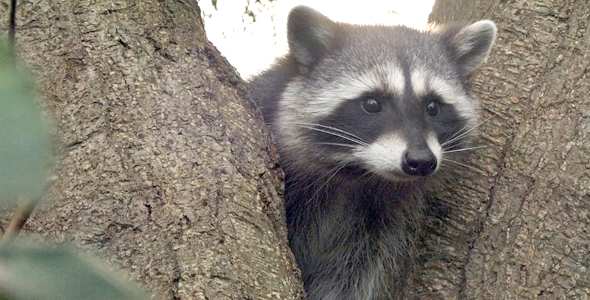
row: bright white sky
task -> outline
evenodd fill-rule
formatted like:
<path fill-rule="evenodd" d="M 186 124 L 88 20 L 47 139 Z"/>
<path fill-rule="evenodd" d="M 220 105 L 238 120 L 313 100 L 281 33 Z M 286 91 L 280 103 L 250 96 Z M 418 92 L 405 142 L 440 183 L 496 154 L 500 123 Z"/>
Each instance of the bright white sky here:
<path fill-rule="evenodd" d="M 350 23 L 363 24 L 402 24 L 419 29 L 426 28 L 427 19 L 435 0 L 365 0 L 361 1 L 343 0 L 279 0 L 264 7 L 258 3 L 254 3 L 249 7 L 257 16 L 256 22 L 252 22 L 251 17 L 243 14 L 246 0 L 217 0 L 217 12 L 211 5 L 211 0 L 200 0 L 199 5 L 205 14 L 212 16 L 204 19 L 208 38 L 237 69 L 243 78 L 247 78 L 268 67 L 275 58 L 285 53 L 287 49 L 286 34 L 286 20 L 289 10 L 293 7 L 299 5 L 307 5 L 321 12 L 334 20 Z"/>

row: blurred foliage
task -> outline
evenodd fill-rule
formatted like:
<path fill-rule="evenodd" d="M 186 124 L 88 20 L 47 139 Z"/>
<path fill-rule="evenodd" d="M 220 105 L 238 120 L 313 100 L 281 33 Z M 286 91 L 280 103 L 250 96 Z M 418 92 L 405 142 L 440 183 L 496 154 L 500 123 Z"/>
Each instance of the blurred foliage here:
<path fill-rule="evenodd" d="M 0 204 L 15 203 L 20 200 L 25 199 L 29 200 L 39 198 L 39 194 L 43 191 L 51 162 L 52 146 L 48 128 L 42 118 L 41 112 L 36 102 L 37 96 L 33 82 L 27 73 L 15 67 L 14 56 L 0 38 Z"/>
<path fill-rule="evenodd" d="M 106 269 L 97 261 L 74 253 L 62 248 L 50 248 L 21 243 L 11 243 L 0 249 L 0 299 L 11 300 L 34 300 L 38 299 L 53 300 L 85 300 L 89 299 L 98 300 L 140 300 L 149 299 L 149 296 L 141 292 L 125 277 Z"/>

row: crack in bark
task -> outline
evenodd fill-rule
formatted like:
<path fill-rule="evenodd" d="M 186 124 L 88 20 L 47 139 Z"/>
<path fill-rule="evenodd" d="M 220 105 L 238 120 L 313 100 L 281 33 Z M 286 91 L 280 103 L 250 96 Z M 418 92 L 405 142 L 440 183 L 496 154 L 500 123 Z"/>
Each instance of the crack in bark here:
<path fill-rule="evenodd" d="M 17 0 L 11 0 L 10 9 L 9 31 L 9 43 L 11 51 L 14 52 L 15 41 L 16 25 L 16 10 Z"/>
<path fill-rule="evenodd" d="M 173 263 L 173 273 L 174 271 L 173 277 L 171 281 L 172 287 L 171 286 L 172 299 L 177 300 L 183 299 L 178 294 L 180 287 L 180 282 L 182 279 L 181 273 L 182 274 L 178 261 L 178 258 L 172 244 L 168 244 L 169 250 L 171 254 Z M 178 237 L 181 235 L 182 229 L 178 235 Z"/>

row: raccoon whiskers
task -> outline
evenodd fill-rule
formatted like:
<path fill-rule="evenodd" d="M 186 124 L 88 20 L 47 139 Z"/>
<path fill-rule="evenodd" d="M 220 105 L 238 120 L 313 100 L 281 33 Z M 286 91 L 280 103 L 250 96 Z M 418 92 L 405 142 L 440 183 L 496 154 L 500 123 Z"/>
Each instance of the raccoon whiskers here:
<path fill-rule="evenodd" d="M 442 162 L 449 162 L 463 167 L 477 171 L 479 173 L 483 172 L 483 170 L 477 168 L 463 163 L 457 162 L 457 161 L 442 157 Z"/>
<path fill-rule="evenodd" d="M 327 172 L 326 175 L 323 176 L 319 178 L 313 183 L 308 186 L 309 187 L 313 186 L 314 185 L 327 176 L 331 173 L 331 175 L 324 181 L 322 185 L 318 187 L 314 193 L 307 201 L 307 203 L 308 203 L 314 200 L 318 194 L 329 182 L 331 180 L 335 177 L 337 173 L 341 171 L 343 168 L 347 166 L 347 162 L 340 162 L 340 163 L 336 165 L 337 166 L 333 168 L 331 172 Z"/>
<path fill-rule="evenodd" d="M 484 123 L 482 122 L 468 129 L 465 127 L 458 131 L 452 136 L 447 140 L 441 143 L 441 147 L 445 147 L 451 145 L 455 142 L 463 138 L 467 137 L 467 136 L 470 132 L 474 130 L 482 124 Z"/>
<path fill-rule="evenodd" d="M 469 133 L 482 125 L 486 123 L 492 118 L 499 114 L 495 114 L 491 116 L 478 123 L 470 128 L 466 126 L 462 128 L 459 130 L 447 140 L 441 143 L 441 145 L 443 148 L 448 145 L 464 137 Z"/>
<path fill-rule="evenodd" d="M 478 149 L 486 148 L 488 146 L 482 145 L 481 146 L 465 147 L 457 149 L 448 150 L 443 148 L 441 162 L 441 166 L 449 167 L 449 163 L 461 166 L 470 169 L 477 171 L 479 173 L 483 172 L 482 170 L 464 163 L 463 163 L 444 157 L 448 154 L 452 153 L 456 153 L 475 150 Z M 442 168 L 440 169 L 447 172 L 446 168 Z M 449 162 L 447 164 L 444 163 Z M 453 145 L 456 146 L 458 145 Z"/>
<path fill-rule="evenodd" d="M 363 146 L 369 146 L 369 144 L 359 137 L 353 134 L 343 130 L 330 126 L 320 124 L 310 123 L 293 123 L 293 125 L 308 129 L 317 131 L 336 136 L 341 138 Z"/>
<path fill-rule="evenodd" d="M 333 143 L 324 142 L 320 143 L 317 143 L 321 145 L 338 146 L 343 147 L 356 148 L 356 145 L 345 144 L 339 143 Z"/>
<path fill-rule="evenodd" d="M 331 170 L 320 176 L 314 181 L 307 185 L 305 188 L 306 189 L 314 188 L 317 184 L 323 180 L 324 178 L 329 177 L 320 187 L 320 189 L 328 183 L 335 175 L 337 173 L 345 166 L 346 166 L 346 163 L 342 163 L 342 165 L 338 164 L 333 168 Z M 317 192 L 315 192 L 312 198 L 314 198 L 317 194 Z"/>
<path fill-rule="evenodd" d="M 478 146 L 463 148 L 458 149 L 448 150 L 443 149 L 443 154 L 445 153 L 449 153 L 458 152 L 474 150 L 479 149 L 485 148 L 488 146 L 484 145 L 481 145 L 483 146 Z"/>

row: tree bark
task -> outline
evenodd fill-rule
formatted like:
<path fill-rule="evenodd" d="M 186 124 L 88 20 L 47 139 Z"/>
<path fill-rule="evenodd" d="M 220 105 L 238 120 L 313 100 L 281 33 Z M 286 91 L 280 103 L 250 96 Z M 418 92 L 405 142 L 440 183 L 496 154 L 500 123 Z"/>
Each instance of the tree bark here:
<path fill-rule="evenodd" d="M 25 227 L 29 235 L 56 243 L 68 242 L 96 253 L 132 272 L 132 277 L 145 283 L 146 289 L 161 299 L 302 299 L 300 280 L 287 244 L 281 195 L 282 173 L 276 166 L 277 156 L 259 113 L 250 101 L 247 87 L 227 62 L 206 39 L 198 8 L 194 0 L 139 1 L 129 0 L 73 1 L 61 0 L 21 1 L 17 11 L 17 52 L 25 65 L 33 70 L 39 81 L 47 111 L 55 120 L 57 147 L 55 173 L 59 178 Z M 7 28 L 9 0 L 0 0 L 3 31 Z"/>
<path fill-rule="evenodd" d="M 431 21 L 442 23 L 488 19 L 496 21 L 499 28 L 497 44 L 482 72 L 474 81 L 474 89 L 483 101 L 484 118 L 490 118 L 481 128 L 481 144 L 488 145 L 470 162 L 478 171 L 464 170 L 459 183 L 453 186 L 453 192 L 437 198 L 438 210 L 434 210 L 422 255 L 422 268 L 413 288 L 413 299 L 589 299 L 590 229 L 590 80 L 589 71 L 590 11 L 587 1 L 511 0 L 506 1 L 438 0 L 430 17 Z"/>

